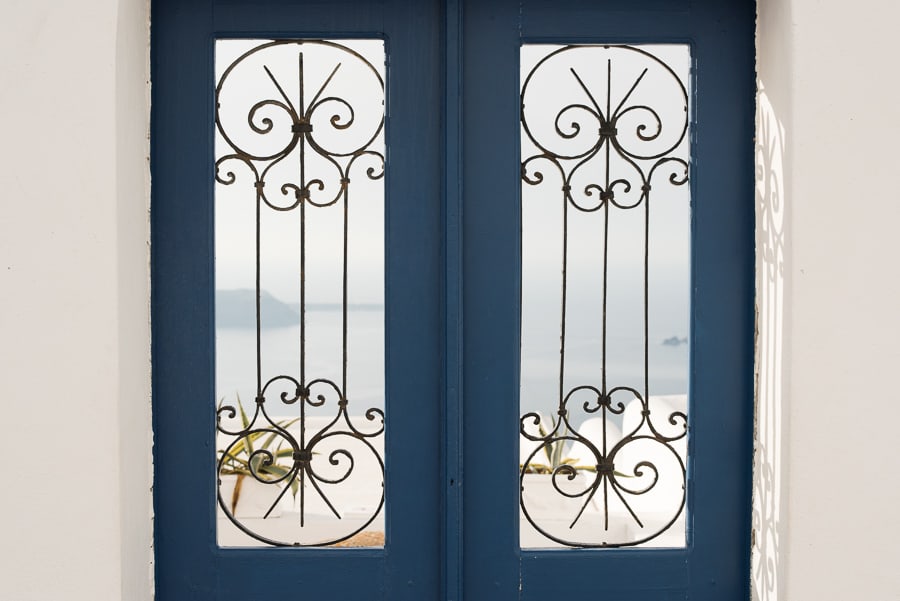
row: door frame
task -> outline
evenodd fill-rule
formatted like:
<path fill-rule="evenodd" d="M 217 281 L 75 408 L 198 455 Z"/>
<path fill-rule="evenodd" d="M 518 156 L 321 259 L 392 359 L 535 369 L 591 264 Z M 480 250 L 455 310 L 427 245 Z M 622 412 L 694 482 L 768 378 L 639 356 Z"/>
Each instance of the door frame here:
<path fill-rule="evenodd" d="M 439 291 L 442 364 L 440 406 L 444 418 L 439 432 L 441 459 L 437 488 L 441 512 L 439 546 L 434 549 L 439 566 L 441 597 L 450 600 L 463 600 L 467 589 L 464 575 L 471 575 L 474 566 L 486 556 L 466 534 L 467 522 L 479 526 L 478 516 L 473 522 L 462 508 L 476 506 L 469 490 L 492 485 L 478 466 L 463 457 L 462 450 L 482 433 L 472 411 L 467 409 L 480 397 L 472 386 L 481 380 L 485 350 L 473 343 L 479 320 L 483 317 L 472 304 L 482 273 L 473 278 L 471 249 L 463 246 L 483 227 L 473 222 L 473 201 L 464 186 L 466 130 L 461 111 L 474 86 L 463 84 L 475 53 L 484 50 L 469 35 L 471 18 L 485 7 L 463 0 L 445 0 L 439 9 L 444 27 L 439 33 L 443 60 L 441 100 L 443 124 L 440 224 L 444 238 L 442 268 L 436 287 Z M 739 260 L 733 297 L 741 354 L 735 361 L 739 394 L 735 446 L 745 468 L 727 476 L 734 479 L 733 509 L 720 516 L 729 525 L 733 544 L 741 549 L 739 561 L 717 571 L 727 576 L 728 584 L 714 583 L 703 574 L 678 569 L 672 582 L 709 582 L 714 590 L 745 591 L 749 584 L 750 468 L 752 424 L 753 318 L 753 101 L 755 89 L 752 52 L 739 61 L 743 66 L 740 87 L 749 100 L 751 111 L 736 127 L 745 142 L 746 172 L 739 175 L 737 187 L 749 200 L 738 217 L 742 223 L 735 244 L 745 250 Z M 165 323 L 161 316 L 172 310 L 173 293 L 186 282 L 208 282 L 212 274 L 197 265 L 173 278 L 159 275 L 195 244 L 183 236 L 161 235 L 157 220 L 166 211 L 159 198 L 167 192 L 167 184 L 154 168 L 153 204 L 153 261 L 154 431 L 168 419 L 157 399 L 173 393 L 167 375 L 184 356 L 167 357 L 162 347 L 185 342 L 178 323 Z M 539 574 L 596 559 L 601 552 L 611 571 L 641 576 L 634 563 L 644 552 L 668 557 L 672 567 L 683 563 L 685 554 L 674 551 L 611 550 L 591 551 L 537 552 L 495 548 L 496 581 L 516 592 L 521 581 L 538 595 L 543 585 Z M 153 3 L 154 45 L 161 43 L 159 32 L 169 26 L 182 32 L 210 26 L 207 15 L 196 6 L 213 0 L 192 3 L 157 0 Z M 336 579 L 346 570 L 368 570 L 362 565 L 386 554 L 370 550 L 342 550 L 341 569 L 333 565 L 334 550 L 302 550 L 311 570 Z M 603 36 L 573 33 L 564 37 L 540 35 L 520 37 L 520 41 L 648 43 L 656 41 L 698 42 L 696 38 L 660 33 L 667 23 L 651 19 L 652 35 Z M 155 487 L 157 575 L 173 566 L 160 533 L 168 510 L 156 500 L 174 485 L 156 474 Z M 180 48 L 183 57 L 192 57 L 198 68 L 209 59 L 210 39 L 204 38 L 191 48 Z M 266 549 L 274 561 L 269 571 L 277 576 L 294 557 L 295 549 Z M 191 569 L 218 583 L 217 570 L 233 570 L 235 566 L 193 560 Z M 199 307 L 189 315 L 181 315 L 179 323 L 210 323 L 210 314 Z M 181 481 L 184 494 L 206 495 L 211 483 Z M 153 113 L 157 118 L 166 108 L 155 80 L 153 94 Z M 516 449 L 518 415 L 501 439 Z M 191 103 L 187 110 L 199 120 L 210 105 L 208 97 L 205 103 Z M 503 499 L 518 487 L 509 477 L 498 482 Z M 153 451 L 158 466 L 176 459 L 170 451 Z M 186 358 L 191 368 L 210 369 L 211 361 Z M 514 387 L 518 387 L 518 348 L 514 352 Z M 208 169 L 199 157 L 187 159 L 202 172 Z M 400 598 L 399 584 L 381 589 Z M 228 550 L 228 554 L 237 559 L 253 552 Z M 256 29 L 256 36 L 277 36 L 278 32 Z M 168 160 L 153 151 L 154 167 Z M 752 39 L 753 19 L 742 26 Z M 154 149 L 159 137 L 155 118 L 153 128 Z M 716 4 L 707 0 L 693 0 L 695 10 L 702 4 Z M 155 73 L 161 66 L 156 53 L 152 60 Z M 491 584 L 485 581 L 469 583 L 477 588 Z M 668 594 L 678 595 L 679 586 L 669 589 Z M 704 169 L 702 161 L 691 169 Z M 703 139 L 702 125 L 696 134 Z M 391 571 L 390 559 L 384 570 Z"/>

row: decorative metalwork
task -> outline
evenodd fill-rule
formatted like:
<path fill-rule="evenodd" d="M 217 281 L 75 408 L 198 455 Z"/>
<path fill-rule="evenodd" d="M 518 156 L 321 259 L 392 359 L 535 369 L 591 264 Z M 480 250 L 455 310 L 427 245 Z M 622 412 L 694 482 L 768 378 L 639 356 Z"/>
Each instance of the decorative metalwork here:
<path fill-rule="evenodd" d="M 651 410 L 648 369 L 649 340 L 648 287 L 650 203 L 652 187 L 664 172 L 670 185 L 683 186 L 688 180 L 688 162 L 679 156 L 689 125 L 687 87 L 671 67 L 643 48 L 611 45 L 574 45 L 556 49 L 540 60 L 524 79 L 521 94 L 521 129 L 538 152 L 522 158 L 522 181 L 529 186 L 550 185 L 539 165 L 560 179 L 553 197 L 562 203 L 562 278 L 558 418 L 546 427 L 537 411 L 526 413 L 520 418 L 520 433 L 535 445 L 520 469 L 521 513 L 535 529 L 554 542 L 574 547 L 614 547 L 636 545 L 652 540 L 673 525 L 684 509 L 686 476 L 684 459 L 673 444 L 687 436 L 687 414 L 677 410 L 661 416 Z M 607 369 L 607 296 L 610 220 L 614 211 L 643 211 L 643 246 L 643 390 L 615 384 Z M 604 215 L 602 271 L 602 368 L 596 381 L 565 389 L 566 337 L 568 234 L 569 222 L 575 215 L 599 211 Z M 543 474 L 555 495 L 574 503 L 566 537 L 543 521 L 529 500 L 529 487 L 536 484 L 531 474 Z M 636 498 L 653 493 L 662 476 L 679 480 L 680 494 L 669 511 L 670 518 L 648 531 L 634 506 Z M 618 439 L 609 433 L 610 421 L 624 415 L 628 404 L 639 403 L 639 418 Z M 602 418 L 601 434 L 588 437 L 575 428 L 574 411 Z M 633 520 L 641 534 L 630 539 L 616 539 L 610 535 L 611 518 Z M 569 81 L 582 98 L 561 98 L 544 73 L 550 70 Z M 602 516 L 602 528 L 573 530 L 591 503 Z M 586 449 L 591 461 L 581 463 L 561 460 L 561 447 Z M 628 87 L 612 76 L 618 64 L 635 74 Z M 632 101 L 642 85 L 653 79 L 651 100 Z M 626 511 L 611 517 L 610 503 L 614 501 Z M 669 472 L 664 474 L 659 457 L 667 457 Z M 575 54 L 582 57 L 575 67 Z M 648 456 L 651 446 L 658 449 Z"/>
<path fill-rule="evenodd" d="M 374 429 L 363 430 L 351 421 L 347 389 L 348 363 L 348 222 L 351 175 L 365 167 L 365 177 L 374 180 L 384 177 L 384 154 L 376 148 L 384 126 L 384 80 L 369 60 L 347 46 L 324 40 L 281 40 L 262 43 L 244 53 L 226 68 L 216 87 L 216 127 L 230 150 L 217 158 L 215 180 L 225 186 L 238 183 L 237 168 L 248 174 L 256 209 L 256 394 L 253 415 L 245 415 L 240 403 L 217 408 L 217 432 L 231 441 L 218 454 L 218 502 L 222 511 L 237 528 L 259 541 L 276 546 L 322 546 L 345 541 L 364 530 L 380 512 L 384 502 L 384 461 L 372 441 L 384 432 L 384 412 L 372 407 L 363 414 Z M 272 487 L 271 504 L 261 517 L 266 520 L 289 490 L 299 499 L 299 527 L 307 526 L 307 496 L 315 495 L 339 521 L 343 516 L 324 489 L 349 481 L 361 452 L 370 454 L 381 471 L 380 500 L 369 518 L 342 532 L 321 535 L 315 540 L 277 540 L 259 532 L 236 514 L 234 503 L 227 502 L 222 491 L 222 477 L 241 467 L 245 477 Z M 300 374 L 263 377 L 260 301 L 260 271 L 261 211 L 299 212 L 300 296 Z M 342 377 L 340 383 L 307 373 L 306 322 L 306 268 L 308 257 L 306 211 L 338 204 L 343 206 L 342 333 Z M 353 61 L 361 64 L 381 95 L 347 99 L 329 92 L 342 67 Z M 305 56 L 330 63 L 323 80 L 309 101 L 306 94 L 309 67 L 304 66 Z M 277 78 L 271 63 L 295 51 L 296 78 L 289 86 Z M 307 409 L 335 406 L 335 415 L 324 427 L 314 428 L 308 418 Z M 240 105 L 248 92 L 255 95 L 242 122 L 223 112 L 229 98 Z M 264 76 L 268 86 L 245 90 L 235 74 L 249 69 Z M 297 418 L 276 422 L 266 410 L 273 402 L 298 408 Z M 379 115 L 363 132 L 358 127 L 361 105 L 366 113 Z M 244 417 L 237 429 L 227 426 L 240 415 Z M 295 86 L 299 93 L 293 100 L 286 91 Z"/>

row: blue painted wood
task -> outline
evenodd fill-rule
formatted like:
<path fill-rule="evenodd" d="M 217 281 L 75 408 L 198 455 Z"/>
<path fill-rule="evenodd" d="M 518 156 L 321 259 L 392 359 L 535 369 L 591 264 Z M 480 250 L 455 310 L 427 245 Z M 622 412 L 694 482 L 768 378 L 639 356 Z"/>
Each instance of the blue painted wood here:
<path fill-rule="evenodd" d="M 441 439 L 440 402 L 443 379 L 441 289 L 442 285 L 441 122 L 437 117 L 441 104 L 440 6 L 436 3 L 407 3 L 391 0 L 375 4 L 362 1 L 241 3 L 224 0 L 158 0 L 153 3 L 152 264 L 156 583 L 158 599 L 241 600 L 283 597 L 418 601 L 439 598 L 441 544 L 438 514 L 442 490 L 437 467 Z M 387 312 L 386 549 L 217 549 L 215 541 L 214 482 L 213 188 L 212 55 L 215 37 L 385 37 L 389 55 L 387 141 L 386 296 Z"/>
<path fill-rule="evenodd" d="M 636 601 L 744 599 L 748 597 L 753 305 L 753 7 L 750 1 L 683 0 L 604 3 L 576 0 L 565 6 L 543 0 L 449 0 L 438 2 L 155 0 L 153 4 L 153 309 L 156 553 L 158 599 L 253 599 L 285 594 L 341 599 L 512 601 L 578 595 Z M 387 546 L 385 550 L 216 549 L 213 505 L 212 150 L 212 45 L 215 37 L 386 37 L 388 49 L 388 313 Z M 518 52 L 523 41 L 584 42 L 690 42 L 697 66 L 696 124 L 692 176 L 694 215 L 689 547 L 682 550 L 519 551 L 518 544 L 518 480 L 514 466 L 518 464 L 519 177 Z"/>
<path fill-rule="evenodd" d="M 683 599 L 702 601 L 748 599 L 753 370 L 753 207 L 754 7 L 751 1 L 727 2 L 708 0 L 672 3 L 572 2 L 563 6 L 544 0 L 499 0 L 489 3 L 472 0 L 464 3 L 464 240 L 465 492 L 464 580 L 467 599 L 534 600 L 576 595 L 629 601 Z M 692 147 L 693 248 L 689 501 L 689 545 L 683 550 L 632 549 L 520 551 L 518 547 L 518 481 L 514 470 L 501 467 L 518 464 L 519 232 L 518 97 L 519 43 L 537 41 L 563 43 L 590 42 L 628 43 L 689 42 L 696 63 L 695 136 Z"/>
<path fill-rule="evenodd" d="M 463 218 L 464 388 L 464 530 L 464 600 L 512 601 L 519 598 L 518 507 L 518 467 L 519 249 L 519 76 L 518 69 L 519 35 L 515 1 L 481 2 L 472 0 L 463 3 L 463 169 L 464 185 Z"/>
<path fill-rule="evenodd" d="M 208 547 L 214 524 L 208 501 L 213 498 L 212 420 L 196 421 L 198 415 L 212 406 L 212 362 L 208 340 L 213 332 L 208 298 L 203 295 L 212 285 L 211 265 L 195 258 L 210 255 L 212 245 L 209 209 L 209 186 L 202 181 L 211 175 L 210 163 L 204 160 L 204 153 L 182 151 L 205 143 L 209 135 L 201 131 L 198 141 L 188 145 L 185 131 L 176 126 L 176 121 L 207 121 L 213 92 L 203 74 L 209 68 L 210 50 L 207 38 L 189 35 L 195 27 L 205 32 L 210 7 L 206 2 L 153 4 L 154 46 L 152 69 L 154 73 L 151 162 L 154 177 L 152 207 L 152 318 L 153 358 L 154 486 L 156 595 L 160 600 L 192 595 L 199 599 L 214 599 L 216 565 Z M 199 224 L 195 229 L 166 227 L 178 222 Z M 193 202 L 174 202 L 175 198 L 197 199 Z M 182 463 L 182 457 L 192 457 L 196 461 Z M 189 469 L 165 469 L 170 465 Z"/>
<path fill-rule="evenodd" d="M 462 254 L 462 207 L 463 187 L 461 167 L 462 109 L 459 101 L 462 88 L 462 7 L 459 0 L 446 0 L 445 5 L 444 42 L 445 63 L 444 110 L 444 181 L 445 283 L 444 288 L 445 330 L 445 365 L 443 467 L 442 479 L 444 490 L 443 516 L 442 599 L 449 601 L 462 601 L 463 533 L 463 436 L 462 393 L 464 377 L 463 371 Z"/>

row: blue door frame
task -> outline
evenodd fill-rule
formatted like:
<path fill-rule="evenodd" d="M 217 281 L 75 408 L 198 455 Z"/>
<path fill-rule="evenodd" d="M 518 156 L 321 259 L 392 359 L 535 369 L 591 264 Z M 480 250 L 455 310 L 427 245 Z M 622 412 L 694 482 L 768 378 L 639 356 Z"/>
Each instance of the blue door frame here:
<path fill-rule="evenodd" d="M 152 275 L 156 581 L 158 599 L 265 599 L 302 592 L 321 599 L 466 600 L 548 599 L 571 595 L 627 601 L 748 599 L 753 346 L 753 191 L 754 5 L 751 1 L 660 0 L 553 3 L 545 0 L 447 0 L 443 2 L 337 0 L 333 2 L 205 0 L 153 0 Z M 218 549 L 215 544 L 213 383 L 212 142 L 213 40 L 217 37 L 385 37 L 388 51 L 387 378 L 386 549 Z M 519 46 L 524 42 L 690 43 L 695 66 L 695 123 L 692 145 L 693 238 L 691 412 L 687 548 L 681 549 L 520 551 L 518 541 L 518 476 L 512 466 L 518 465 L 519 175 Z"/>

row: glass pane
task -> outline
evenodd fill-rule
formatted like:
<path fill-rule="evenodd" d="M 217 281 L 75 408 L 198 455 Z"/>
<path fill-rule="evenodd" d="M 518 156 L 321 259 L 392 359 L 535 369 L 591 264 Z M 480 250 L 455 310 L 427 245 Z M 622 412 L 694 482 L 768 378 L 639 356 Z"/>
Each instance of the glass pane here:
<path fill-rule="evenodd" d="M 217 40 L 216 45 L 215 234 L 218 541 L 221 546 L 276 545 L 307 546 L 382 546 L 384 538 L 383 434 L 384 426 L 384 107 L 385 49 L 381 40 Z"/>
<path fill-rule="evenodd" d="M 620 46 L 616 45 L 553 46 L 533 44 L 521 49 L 522 107 L 522 289 L 520 421 L 521 545 L 527 547 L 684 546 L 684 511 L 685 507 L 690 274 L 689 97 L 690 51 L 687 45 Z"/>

